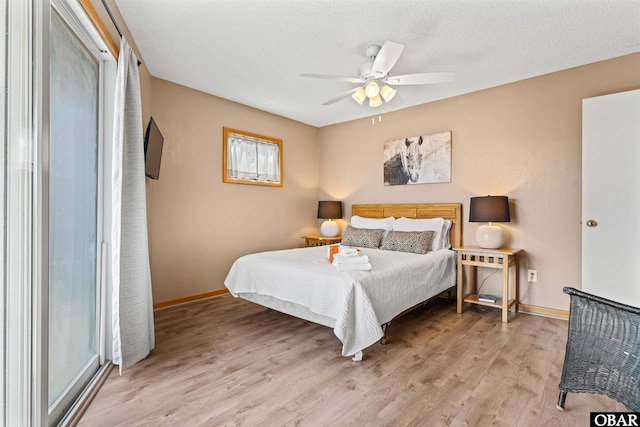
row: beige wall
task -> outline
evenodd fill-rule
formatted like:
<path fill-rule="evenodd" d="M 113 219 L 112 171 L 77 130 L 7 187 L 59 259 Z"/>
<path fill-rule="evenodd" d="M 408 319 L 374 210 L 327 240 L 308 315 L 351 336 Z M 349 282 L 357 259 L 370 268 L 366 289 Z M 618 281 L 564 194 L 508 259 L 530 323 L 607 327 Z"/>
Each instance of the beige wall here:
<path fill-rule="evenodd" d="M 164 144 L 159 181 L 147 179 L 149 233 L 154 303 L 162 302 L 223 288 L 223 282 L 234 260 L 242 255 L 265 250 L 297 247 L 303 244 L 302 236 L 315 231 L 319 172 L 317 140 L 317 128 L 306 125 L 155 78 L 151 78 L 152 115 L 164 137 Z M 223 126 L 283 139 L 283 188 L 222 183 L 222 130 Z"/>
<path fill-rule="evenodd" d="M 485 195 L 507 195 L 512 202 L 512 223 L 501 224 L 509 236 L 508 245 L 526 250 L 521 266 L 521 295 L 525 304 L 564 310 L 568 309 L 568 299 L 562 292 L 562 286 L 581 287 L 581 103 L 584 98 L 640 88 L 640 53 L 423 105 L 383 115 L 380 123 L 372 124 L 369 118 L 321 128 L 318 134 L 320 150 L 320 196 L 344 200 L 347 220 L 353 203 L 408 202 L 459 202 L 463 203 L 464 245 L 475 245 L 474 233 L 479 224 L 467 222 L 469 197 Z M 452 183 L 384 187 L 382 174 L 383 143 L 391 139 L 452 130 Z M 498 294 L 499 278 L 495 276 L 487 280 L 483 291 Z M 526 280 L 527 268 L 538 270 L 538 282 L 529 286 Z"/>

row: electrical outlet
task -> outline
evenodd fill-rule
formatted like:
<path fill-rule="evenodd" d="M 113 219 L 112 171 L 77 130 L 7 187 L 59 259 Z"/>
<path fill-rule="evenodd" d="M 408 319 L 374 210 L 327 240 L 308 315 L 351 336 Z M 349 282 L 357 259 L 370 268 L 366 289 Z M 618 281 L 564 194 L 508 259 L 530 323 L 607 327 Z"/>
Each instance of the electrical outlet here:
<path fill-rule="evenodd" d="M 528 270 L 528 282 L 537 282 L 537 270 L 530 270 L 532 269 Z"/>

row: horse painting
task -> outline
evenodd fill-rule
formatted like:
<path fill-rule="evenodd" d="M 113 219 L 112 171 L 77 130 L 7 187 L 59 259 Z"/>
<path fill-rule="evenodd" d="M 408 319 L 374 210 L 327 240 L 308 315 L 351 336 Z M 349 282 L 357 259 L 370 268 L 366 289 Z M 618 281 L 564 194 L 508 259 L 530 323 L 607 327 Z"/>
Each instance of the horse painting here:
<path fill-rule="evenodd" d="M 421 135 L 417 140 L 406 138 L 399 151 L 384 163 L 384 185 L 399 185 L 411 183 L 417 183 L 420 175 L 420 171 L 422 164 L 422 154 L 420 146 L 424 143 Z"/>
<path fill-rule="evenodd" d="M 451 182 L 451 131 L 405 138 L 384 142 L 384 186 L 398 185 L 432 183 Z"/>

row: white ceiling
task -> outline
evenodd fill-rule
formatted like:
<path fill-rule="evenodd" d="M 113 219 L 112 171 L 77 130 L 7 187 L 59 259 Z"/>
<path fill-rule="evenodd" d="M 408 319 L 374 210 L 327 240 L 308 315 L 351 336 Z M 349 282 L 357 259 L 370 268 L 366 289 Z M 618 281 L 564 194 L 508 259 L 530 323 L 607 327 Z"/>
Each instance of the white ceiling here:
<path fill-rule="evenodd" d="M 371 116 L 640 51 L 640 0 L 250 0 L 115 0 L 150 73 L 154 76 L 262 110 L 318 127 Z M 390 75 L 419 72 L 456 71 L 455 82 L 435 85 L 395 87 L 405 102 L 398 106 L 394 101 L 377 108 L 357 104 L 350 97 L 326 107 L 322 103 L 358 85 L 352 83 L 299 77 L 302 72 L 357 76 L 357 67 L 369 60 L 364 54 L 367 44 L 382 44 L 388 39 L 405 45 L 404 51 Z"/>

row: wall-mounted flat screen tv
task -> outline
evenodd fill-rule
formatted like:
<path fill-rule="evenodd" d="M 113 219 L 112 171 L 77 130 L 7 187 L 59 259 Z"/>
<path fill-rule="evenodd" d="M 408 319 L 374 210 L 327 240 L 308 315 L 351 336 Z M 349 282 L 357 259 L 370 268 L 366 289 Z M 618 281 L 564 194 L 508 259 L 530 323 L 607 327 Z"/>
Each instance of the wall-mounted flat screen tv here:
<path fill-rule="evenodd" d="M 145 175 L 153 179 L 158 180 L 159 176 L 163 144 L 163 137 L 152 116 L 147 127 L 144 140 L 145 162 Z"/>

